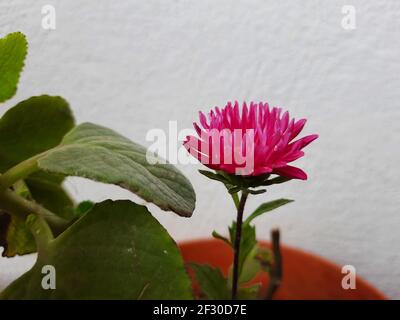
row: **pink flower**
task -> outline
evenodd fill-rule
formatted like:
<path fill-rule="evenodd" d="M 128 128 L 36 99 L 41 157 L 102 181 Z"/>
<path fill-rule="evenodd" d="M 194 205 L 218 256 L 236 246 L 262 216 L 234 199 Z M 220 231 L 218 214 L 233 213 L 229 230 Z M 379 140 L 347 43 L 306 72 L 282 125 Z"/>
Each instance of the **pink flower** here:
<path fill-rule="evenodd" d="M 307 180 L 307 175 L 303 170 L 287 164 L 305 155 L 302 149 L 319 136 L 315 134 L 309 135 L 294 141 L 305 125 L 306 119 L 295 120 L 290 118 L 287 111 L 282 114 L 282 109 L 275 107 L 270 109 L 268 103 L 255 103 L 251 102 L 249 108 L 244 102 L 240 113 L 238 101 L 233 105 L 229 102 L 222 110 L 217 107 L 209 113 L 208 118 L 200 111 L 200 121 L 201 127 L 195 122 L 194 127 L 199 137 L 189 136 L 185 140 L 184 145 L 188 151 L 202 163 L 211 169 L 223 171 L 230 174 L 250 176 L 257 176 L 270 173 L 279 175 L 294 179 Z M 250 167 L 250 170 L 243 170 Z"/>

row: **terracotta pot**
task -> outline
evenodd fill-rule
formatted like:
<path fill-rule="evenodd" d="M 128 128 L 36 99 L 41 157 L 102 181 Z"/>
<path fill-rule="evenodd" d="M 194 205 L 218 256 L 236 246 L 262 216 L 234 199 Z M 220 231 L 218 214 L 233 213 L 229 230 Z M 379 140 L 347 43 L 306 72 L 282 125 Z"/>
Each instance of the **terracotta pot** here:
<path fill-rule="evenodd" d="M 356 280 L 356 289 L 344 290 L 341 286 L 343 275 L 340 267 L 330 262 L 319 257 L 305 252 L 298 249 L 282 246 L 283 268 L 283 283 L 276 293 L 274 299 L 280 300 L 291 299 L 317 299 L 350 300 L 356 299 L 363 300 L 381 300 L 386 298 L 383 294 L 359 277 Z M 226 275 L 233 258 L 232 250 L 227 244 L 221 241 L 213 239 L 206 239 L 184 242 L 179 244 L 185 262 L 207 263 L 220 269 Z M 262 281 L 264 291 L 268 283 L 268 278 L 266 274 L 262 273 L 255 278 L 257 282 Z M 268 246 L 268 243 L 260 243 L 264 246 Z M 197 285 L 193 281 L 195 290 Z"/>

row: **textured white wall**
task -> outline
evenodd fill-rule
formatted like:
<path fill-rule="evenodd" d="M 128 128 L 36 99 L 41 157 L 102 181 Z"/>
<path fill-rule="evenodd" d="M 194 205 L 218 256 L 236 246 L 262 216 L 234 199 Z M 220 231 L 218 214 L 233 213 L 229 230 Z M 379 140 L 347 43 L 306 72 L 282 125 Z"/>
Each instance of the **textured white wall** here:
<path fill-rule="evenodd" d="M 400 1 L 264 1 L 104 1 L 43 1 L 3 0 L 0 4 L 0 35 L 19 30 L 27 34 L 31 46 L 17 96 L 1 108 L 0 113 L 19 100 L 42 93 L 60 94 L 70 102 L 79 122 L 91 121 L 113 128 L 136 141 L 146 145 L 145 134 L 151 128 L 168 129 L 168 120 L 177 120 L 180 128 L 190 127 L 199 110 L 223 104 L 228 100 L 263 100 L 289 109 L 295 117 L 309 117 L 306 133 L 320 133 L 320 138 L 308 148 L 305 158 L 298 162 L 309 174 L 309 181 L 290 183 L 272 188 L 267 195 L 251 199 L 248 209 L 254 208 L 263 200 L 285 197 L 295 199 L 295 203 L 257 220 L 259 237 L 267 238 L 271 227 L 281 227 L 284 242 L 319 254 L 341 264 L 353 264 L 360 274 L 392 298 L 400 298 L 400 196 L 399 192 L 400 48 Z M 205 237 L 214 229 L 223 232 L 234 216 L 233 207 L 222 185 L 208 181 L 198 174 L 195 166 L 179 166 L 193 182 L 198 198 L 196 212 L 190 220 L 149 207 L 177 240 Z M 68 182 L 69 189 L 81 199 L 100 199 L 130 197 L 128 193 L 117 188 L 75 179 Z M 0 258 L 0 287 L 4 287 L 10 280 L 29 266 L 34 258 L 30 256 L 15 260 Z M 57 13 L 57 27 L 54 32 L 41 29 L 41 6 L 53 3 Z M 357 28 L 351 31 L 341 28 L 342 8 L 346 3 L 356 7 Z"/>

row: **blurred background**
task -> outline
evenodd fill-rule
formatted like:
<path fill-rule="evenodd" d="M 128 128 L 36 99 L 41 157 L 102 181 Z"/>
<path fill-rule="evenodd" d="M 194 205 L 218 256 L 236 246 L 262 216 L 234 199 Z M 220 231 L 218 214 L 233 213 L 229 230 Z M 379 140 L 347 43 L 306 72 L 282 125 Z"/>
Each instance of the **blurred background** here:
<path fill-rule="evenodd" d="M 27 35 L 30 47 L 17 95 L 0 108 L 0 115 L 20 100 L 39 94 L 61 95 L 69 101 L 78 122 L 88 121 L 110 127 L 137 142 L 149 146 L 146 135 L 150 129 L 159 128 L 168 133 L 169 120 L 177 120 L 179 130 L 191 127 L 198 115 L 198 111 L 224 105 L 229 100 L 263 101 L 290 110 L 292 116 L 309 118 L 304 134 L 318 133 L 321 137 L 306 149 L 306 156 L 295 163 L 309 174 L 309 181 L 295 181 L 270 188 L 267 194 L 249 199 L 248 210 L 255 209 L 261 202 L 283 197 L 296 201 L 256 220 L 259 238 L 269 239 L 269 229 L 279 227 L 285 244 L 318 254 L 340 265 L 352 264 L 358 273 L 391 298 L 400 298 L 400 192 L 399 188 L 400 138 L 400 1 L 353 0 L 341 1 L 232 1 L 158 0 L 136 1 L 86 0 L 54 1 L 7 0 L 0 3 L 0 37 L 14 31 L 21 31 Z M 197 206 L 192 219 L 182 218 L 149 205 L 150 209 L 177 241 L 207 237 L 214 229 L 224 234 L 235 215 L 233 205 L 222 184 L 209 181 L 198 173 L 199 165 L 177 165 L 193 183 L 197 196 Z M 73 178 L 65 183 L 75 199 L 99 201 L 109 198 L 130 198 L 143 203 L 128 192 L 115 187 Z M 34 263 L 34 255 L 12 259 L 0 258 L 0 290 Z M 56 29 L 45 29 L 42 25 L 42 7 L 52 5 L 56 13 Z"/>

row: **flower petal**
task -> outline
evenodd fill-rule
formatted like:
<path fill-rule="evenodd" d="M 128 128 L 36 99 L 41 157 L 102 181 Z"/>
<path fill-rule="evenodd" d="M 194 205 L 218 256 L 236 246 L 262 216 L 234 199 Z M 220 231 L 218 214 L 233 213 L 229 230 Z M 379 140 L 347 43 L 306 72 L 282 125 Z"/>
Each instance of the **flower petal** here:
<path fill-rule="evenodd" d="M 296 167 L 290 166 L 287 166 L 283 167 L 274 169 L 274 173 L 290 178 L 295 179 L 307 180 L 307 174 L 302 170 Z"/>
<path fill-rule="evenodd" d="M 304 127 L 306 123 L 307 120 L 305 119 L 301 119 L 295 122 L 293 130 L 291 134 L 290 140 L 294 139 L 301 131 Z"/>
<path fill-rule="evenodd" d="M 300 142 L 300 148 L 298 149 L 303 149 L 305 147 L 320 136 L 316 135 L 318 134 L 313 134 L 304 137 L 296 141 L 296 142 Z"/>

